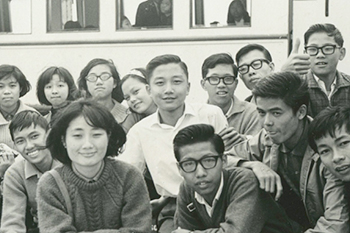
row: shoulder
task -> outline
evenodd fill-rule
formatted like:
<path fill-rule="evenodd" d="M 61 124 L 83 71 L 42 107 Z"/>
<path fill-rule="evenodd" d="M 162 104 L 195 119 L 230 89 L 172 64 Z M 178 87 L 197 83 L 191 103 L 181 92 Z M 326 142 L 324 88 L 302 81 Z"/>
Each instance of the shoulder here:
<path fill-rule="evenodd" d="M 136 167 L 132 165 L 117 159 L 111 158 L 109 157 L 105 159 L 106 163 L 107 163 L 111 165 L 113 173 L 118 177 L 123 180 L 125 179 L 129 179 L 138 178 L 142 176 L 140 172 Z"/>
<path fill-rule="evenodd" d="M 350 75 L 346 74 L 342 72 L 339 72 L 338 70 L 338 72 L 345 82 L 350 83 Z"/>
<path fill-rule="evenodd" d="M 218 114 L 223 115 L 222 110 L 217 106 L 209 104 L 203 104 L 198 103 L 194 104 L 186 104 L 186 106 L 187 106 L 193 110 L 195 112 L 200 115 L 214 115 Z"/>
<path fill-rule="evenodd" d="M 24 177 L 24 169 L 26 161 L 27 160 L 23 159 L 21 160 L 15 160 L 15 161 L 8 169 L 5 174 L 5 177 L 11 175 L 11 176 L 18 175 Z"/>
<path fill-rule="evenodd" d="M 255 175 L 253 171 L 249 169 L 245 168 L 238 167 L 234 167 L 227 170 L 224 170 L 224 177 L 226 173 L 227 178 L 230 182 L 230 183 L 234 181 L 236 183 L 248 183 L 246 182 L 253 184 L 257 183 L 257 180 Z"/>

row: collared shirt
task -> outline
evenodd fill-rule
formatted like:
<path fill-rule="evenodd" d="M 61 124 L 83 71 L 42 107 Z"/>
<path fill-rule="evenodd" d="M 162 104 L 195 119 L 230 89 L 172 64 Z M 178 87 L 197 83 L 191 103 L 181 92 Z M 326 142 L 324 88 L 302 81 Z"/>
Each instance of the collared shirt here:
<path fill-rule="evenodd" d="M 224 181 L 223 180 L 223 173 L 221 173 L 221 175 L 220 184 L 216 194 L 213 201 L 212 205 L 209 205 L 201 195 L 196 192 L 195 193 L 195 198 L 198 202 L 199 203 L 205 206 L 207 212 L 210 217 L 212 216 L 213 210 L 215 207 L 215 206 L 221 195 L 223 188 Z"/>
<path fill-rule="evenodd" d="M 118 102 L 113 99 L 112 100 L 113 104 L 114 102 L 114 106 L 110 111 L 114 117 L 116 121 L 120 124 L 125 121 L 126 117 L 128 116 L 128 112 L 127 107 Z"/>
<path fill-rule="evenodd" d="M 99 170 L 95 176 L 91 178 L 87 178 L 87 177 L 80 173 L 74 165 L 72 162 L 72 169 L 76 175 L 87 182 L 91 183 L 97 181 L 101 175 L 103 171 L 104 167 L 104 160 L 102 160 L 102 162 L 101 166 Z"/>
<path fill-rule="evenodd" d="M 17 112 L 19 108 L 20 104 L 20 102 L 18 102 L 16 108 L 10 112 L 7 112 L 1 109 L 0 110 L 0 111 L 3 116 L 7 121 L 11 121 L 14 116 Z"/>
<path fill-rule="evenodd" d="M 227 121 L 221 109 L 216 106 L 205 104 L 187 104 L 186 102 L 184 113 L 178 120 L 175 126 L 164 124 L 160 122 L 158 110 L 153 114 L 145 118 L 133 126 L 128 133 L 124 152 L 116 158 L 136 166 L 143 173 L 146 164 L 147 164 L 155 185 L 157 191 L 160 195 L 176 197 L 178 193 L 180 184 L 183 180 L 177 168 L 177 162 L 173 150 L 173 139 L 179 130 L 187 126 L 195 124 L 204 123 L 212 125 L 217 133 L 227 127 Z"/>
<path fill-rule="evenodd" d="M 336 80 L 336 76 L 334 79 L 333 83 L 331 85 L 331 90 L 329 91 L 326 89 L 325 82 L 318 77 L 314 74 L 313 75 L 316 81 L 321 89 L 327 96 L 330 101 L 330 98 L 334 92 L 335 91 L 336 83 L 337 83 Z"/>

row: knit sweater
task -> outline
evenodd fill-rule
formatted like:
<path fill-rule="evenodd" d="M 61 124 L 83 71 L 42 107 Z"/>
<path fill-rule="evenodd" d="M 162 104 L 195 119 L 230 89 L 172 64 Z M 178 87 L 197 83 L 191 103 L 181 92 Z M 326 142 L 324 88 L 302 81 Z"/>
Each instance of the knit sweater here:
<path fill-rule="evenodd" d="M 200 204 L 195 198 L 194 190 L 190 186 L 183 182 L 180 188 L 180 192 L 177 198 L 177 218 L 176 222 L 178 227 L 196 232 L 215 233 L 227 232 L 234 233 L 256 233 L 263 232 L 283 233 L 292 232 L 285 214 L 271 197 L 271 196 L 259 188 L 258 182 L 253 172 L 247 169 L 241 168 L 234 168 L 232 169 L 223 171 L 224 177 L 224 184 L 222 192 L 219 199 L 214 207 L 212 211 L 212 217 L 209 216 L 204 205 Z"/>
<path fill-rule="evenodd" d="M 38 202 L 38 212 L 40 232 L 48 232 L 52 233 L 59 232 L 121 232 L 149 232 L 151 228 L 151 211 L 150 202 L 144 181 L 140 172 L 135 168 L 123 162 L 105 158 L 105 166 L 99 179 L 95 182 L 91 183 L 87 182 L 76 175 L 69 165 L 65 165 L 56 169 L 62 178 L 67 188 L 73 208 L 73 216 L 69 216 L 63 196 L 51 174 L 45 173 L 39 181 L 37 194 Z"/>

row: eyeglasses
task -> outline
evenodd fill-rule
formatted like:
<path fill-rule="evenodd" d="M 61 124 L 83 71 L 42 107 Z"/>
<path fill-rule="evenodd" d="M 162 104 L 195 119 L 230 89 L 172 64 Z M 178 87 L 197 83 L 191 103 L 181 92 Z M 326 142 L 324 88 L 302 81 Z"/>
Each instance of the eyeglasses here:
<path fill-rule="evenodd" d="M 257 70 L 261 68 L 264 61 L 265 62 L 268 64 L 270 64 L 270 61 L 269 61 L 265 59 L 255 59 L 257 60 L 253 60 L 248 66 L 247 64 L 239 66 L 238 69 L 239 73 L 242 75 L 243 75 L 249 72 L 249 67 L 251 67 L 255 70 Z"/>
<path fill-rule="evenodd" d="M 311 46 L 306 46 L 305 48 L 305 52 L 311 56 L 316 56 L 319 52 L 320 49 L 324 55 L 330 55 L 334 53 L 336 48 L 342 48 L 336 45 L 325 45 L 321 47 Z"/>
<path fill-rule="evenodd" d="M 199 162 L 204 169 L 210 169 L 215 167 L 219 158 L 221 158 L 222 155 L 218 155 L 216 156 L 206 156 L 199 160 L 190 159 L 185 161 L 179 162 L 179 165 L 184 172 L 189 173 L 194 172 L 197 168 Z"/>
<path fill-rule="evenodd" d="M 224 81 L 222 82 L 226 85 L 228 85 L 233 84 L 236 78 L 235 76 L 234 76 L 227 75 L 222 77 L 214 76 L 210 76 L 205 78 L 205 80 L 209 80 L 207 81 L 212 85 L 218 85 L 222 79 Z"/>
<path fill-rule="evenodd" d="M 96 82 L 99 77 L 102 81 L 105 81 L 112 77 L 112 74 L 108 73 L 102 73 L 101 75 L 97 75 L 93 73 L 92 73 L 85 77 L 86 80 L 90 82 Z"/>

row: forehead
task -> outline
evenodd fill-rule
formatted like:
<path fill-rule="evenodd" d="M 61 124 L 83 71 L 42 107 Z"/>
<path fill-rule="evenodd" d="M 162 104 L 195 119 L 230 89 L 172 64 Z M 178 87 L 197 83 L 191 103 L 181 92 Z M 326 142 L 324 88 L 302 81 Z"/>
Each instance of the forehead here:
<path fill-rule="evenodd" d="M 233 75 L 233 69 L 232 65 L 228 64 L 217 64 L 214 68 L 210 68 L 209 67 L 207 76 L 209 76 L 215 74 L 228 74 Z"/>
<path fill-rule="evenodd" d="M 136 78 L 132 77 L 129 77 L 128 79 L 123 82 L 122 87 L 123 92 L 126 92 L 139 87 L 147 85 L 141 82 Z"/>
<path fill-rule="evenodd" d="M 151 80 L 155 78 L 171 78 L 175 76 L 180 77 L 187 78 L 185 73 L 181 67 L 180 64 L 173 63 L 169 63 L 169 64 L 160 65 L 154 69 L 150 77 L 150 81 Z"/>
<path fill-rule="evenodd" d="M 22 128 L 18 128 L 13 131 L 13 134 L 14 138 L 24 137 L 34 132 L 46 132 L 46 129 L 42 128 L 40 125 L 36 124 L 35 126 L 33 122 L 29 127 Z"/>
<path fill-rule="evenodd" d="M 327 145 L 332 144 L 338 139 L 342 137 L 345 137 L 350 138 L 350 134 L 347 129 L 347 128 L 345 124 L 340 127 L 336 127 L 334 131 L 334 135 L 332 135 L 328 132 L 325 133 L 325 135 L 318 139 L 315 139 L 317 146 L 323 145 Z"/>
<path fill-rule="evenodd" d="M 14 82 L 18 82 L 16 78 L 12 75 L 8 76 L 6 76 L 1 79 L 0 80 L 1 83 L 7 83 Z"/>
<path fill-rule="evenodd" d="M 204 142 L 199 142 L 192 144 L 186 145 L 180 148 L 179 150 L 180 158 L 181 160 L 188 159 L 193 159 L 198 160 L 207 155 L 217 155 L 218 152 L 215 149 L 215 147 L 212 142 L 208 141 Z"/>
<path fill-rule="evenodd" d="M 53 82 L 65 82 L 65 78 L 57 74 L 54 74 L 50 80 L 48 81 Z"/>
<path fill-rule="evenodd" d="M 111 71 L 108 65 L 104 64 L 100 64 L 98 65 L 97 65 L 90 69 L 89 73 L 93 73 L 98 74 L 104 72 L 111 72 Z"/>
<path fill-rule="evenodd" d="M 266 111 L 277 109 L 286 110 L 284 111 L 291 110 L 293 109 L 285 103 L 282 99 L 278 98 L 273 98 L 257 97 L 256 100 L 257 108 Z"/>
<path fill-rule="evenodd" d="M 326 32 L 317 32 L 315 33 L 314 33 L 310 36 L 308 41 L 308 45 L 321 45 L 319 46 L 326 44 L 336 44 L 335 40 L 333 36 L 328 36 Z"/>
<path fill-rule="evenodd" d="M 263 52 L 259 50 L 256 49 L 249 52 L 242 56 L 241 57 L 237 63 L 240 65 L 246 64 L 250 64 L 253 60 L 260 59 L 266 59 L 266 58 Z"/>

